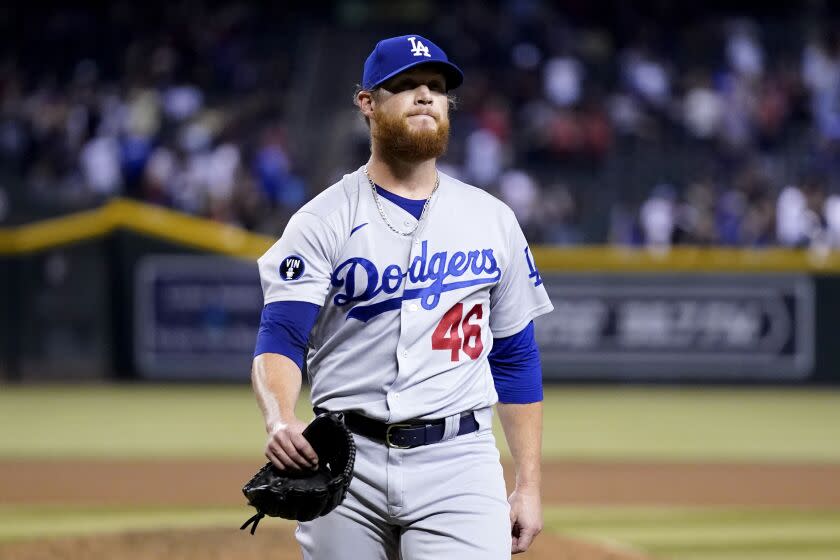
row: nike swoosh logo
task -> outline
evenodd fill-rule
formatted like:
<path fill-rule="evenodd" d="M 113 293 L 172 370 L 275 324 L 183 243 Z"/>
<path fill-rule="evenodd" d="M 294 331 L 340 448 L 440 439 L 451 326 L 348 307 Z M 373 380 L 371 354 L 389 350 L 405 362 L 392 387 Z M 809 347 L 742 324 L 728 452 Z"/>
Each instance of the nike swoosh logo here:
<path fill-rule="evenodd" d="M 354 235 L 352 234 L 354 233 L 366 225 L 368 225 L 368 222 L 362 224 L 357 226 L 351 230 L 350 236 Z"/>

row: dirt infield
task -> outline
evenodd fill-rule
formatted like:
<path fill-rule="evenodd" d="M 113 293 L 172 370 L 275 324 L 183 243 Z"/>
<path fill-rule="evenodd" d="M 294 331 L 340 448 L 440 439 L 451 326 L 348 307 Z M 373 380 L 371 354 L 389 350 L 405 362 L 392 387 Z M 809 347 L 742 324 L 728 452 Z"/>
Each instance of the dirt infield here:
<path fill-rule="evenodd" d="M 546 504 L 567 505 L 666 505 L 840 507 L 840 465 L 780 464 L 722 464 L 550 462 L 543 466 L 543 499 Z M 262 463 L 242 461 L 70 461 L 52 462 L 40 461 L 0 461 L 0 504 L 5 503 L 147 506 L 169 505 L 196 506 L 223 506 L 243 503 L 240 487 Z M 512 473 L 511 465 L 505 465 L 506 475 Z"/>
<path fill-rule="evenodd" d="M 678 505 L 840 507 L 840 465 L 787 465 L 552 462 L 544 466 L 544 503 L 558 505 Z M 227 506 L 244 504 L 239 487 L 261 463 L 238 461 L 69 461 L 56 462 L 40 461 L 0 461 L 0 504 L 51 504 L 93 506 Z M 150 559 L 207 560 L 236 558 L 240 560 L 301 558 L 290 530 L 262 526 L 254 538 L 233 529 L 192 531 L 145 532 L 0 545 L 0 558 L 27 560 L 68 559 Z M 628 560 L 645 558 L 636 552 L 542 534 L 530 552 L 520 557 L 535 560 Z M 505 473 L 513 472 L 509 464 Z"/>

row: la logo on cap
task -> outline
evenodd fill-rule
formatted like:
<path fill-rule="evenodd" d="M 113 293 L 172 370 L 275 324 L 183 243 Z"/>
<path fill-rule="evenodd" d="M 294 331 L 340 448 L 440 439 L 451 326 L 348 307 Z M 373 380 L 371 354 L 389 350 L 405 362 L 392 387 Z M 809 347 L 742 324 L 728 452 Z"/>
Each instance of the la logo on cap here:
<path fill-rule="evenodd" d="M 412 36 L 406 39 L 411 42 L 412 46 L 411 52 L 415 56 L 420 56 L 431 57 L 429 52 L 429 48 L 422 43 L 423 42 L 415 39 L 417 38 Z"/>
<path fill-rule="evenodd" d="M 393 77 L 413 67 L 430 63 L 436 63 L 436 70 L 442 73 L 446 80 L 446 89 L 450 90 L 458 87 L 463 82 L 463 73 L 456 65 L 450 62 L 445 52 L 431 40 L 418 34 L 407 34 L 380 40 L 365 61 L 361 84 L 364 89 L 372 91 Z"/>

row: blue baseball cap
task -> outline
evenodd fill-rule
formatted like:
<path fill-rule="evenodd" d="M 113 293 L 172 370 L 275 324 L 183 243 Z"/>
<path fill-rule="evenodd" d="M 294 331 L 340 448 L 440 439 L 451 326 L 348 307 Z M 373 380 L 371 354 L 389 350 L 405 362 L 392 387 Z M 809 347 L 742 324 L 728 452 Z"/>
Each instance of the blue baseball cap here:
<path fill-rule="evenodd" d="M 463 81 L 463 71 L 450 61 L 444 51 L 431 41 L 418 35 L 405 35 L 382 40 L 378 43 L 365 61 L 362 82 L 362 88 L 366 90 L 373 90 L 387 80 L 408 69 L 419 65 L 432 64 L 437 65 L 445 77 L 447 90 L 456 89 Z"/>

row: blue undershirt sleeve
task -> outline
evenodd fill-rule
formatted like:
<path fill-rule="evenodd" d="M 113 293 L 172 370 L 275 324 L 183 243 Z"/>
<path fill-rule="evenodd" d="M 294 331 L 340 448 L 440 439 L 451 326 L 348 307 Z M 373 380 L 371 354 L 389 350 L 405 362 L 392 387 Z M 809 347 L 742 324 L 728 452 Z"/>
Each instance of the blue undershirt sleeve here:
<path fill-rule="evenodd" d="M 302 369 L 305 349 L 308 343 L 309 334 L 315 323 L 321 306 L 312 303 L 299 301 L 278 301 L 265 305 L 262 312 L 254 356 L 266 353 L 276 353 L 286 356 L 294 362 Z"/>
<path fill-rule="evenodd" d="M 532 320 L 526 327 L 517 334 L 507 337 L 494 339 L 493 346 L 488 357 L 495 386 L 500 402 L 522 404 L 543 401 L 542 373 L 539 353 L 534 334 L 534 324 Z"/>

